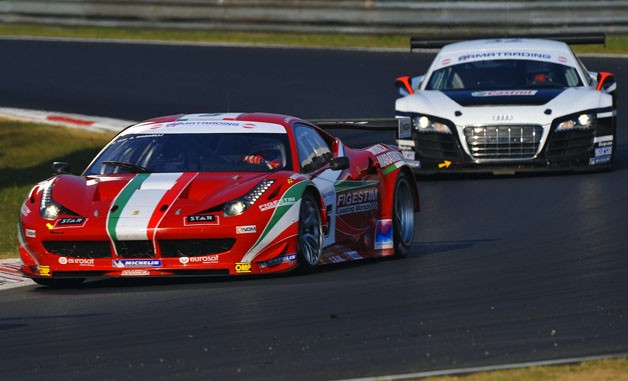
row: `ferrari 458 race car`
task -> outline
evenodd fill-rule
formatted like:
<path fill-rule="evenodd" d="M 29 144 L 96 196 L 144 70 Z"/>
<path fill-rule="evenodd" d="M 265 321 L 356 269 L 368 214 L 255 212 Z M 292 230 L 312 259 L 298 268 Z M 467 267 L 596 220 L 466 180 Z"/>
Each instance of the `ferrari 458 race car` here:
<path fill-rule="evenodd" d="M 599 43 L 604 41 L 604 36 L 551 36 L 555 39 L 521 38 L 486 39 L 458 42 L 411 39 L 411 48 L 429 48 L 442 47 L 424 76 L 412 77 L 399 77 L 396 82 L 402 96 L 396 102 L 396 116 L 412 118 L 412 128 L 397 138 L 404 156 L 415 172 L 428 174 L 442 172 L 477 171 L 499 173 L 547 170 L 610 169 L 613 163 L 616 140 L 616 110 L 615 99 L 616 83 L 612 74 L 605 72 L 599 73 L 588 71 L 566 43 Z"/>
<path fill-rule="evenodd" d="M 23 274 L 44 285 L 77 284 L 90 277 L 111 277 L 252 274 L 280 272 L 293 269 L 312 270 L 318 265 L 381 256 L 405 256 L 413 240 L 415 212 L 420 208 L 419 195 L 414 176 L 397 147 L 378 144 L 362 149 L 353 149 L 312 123 L 290 116 L 258 113 L 250 114 L 180 114 L 157 118 L 128 127 L 109 142 L 80 176 L 70 174 L 66 163 L 54 163 L 55 176 L 36 185 L 22 204 L 18 235 Z"/>

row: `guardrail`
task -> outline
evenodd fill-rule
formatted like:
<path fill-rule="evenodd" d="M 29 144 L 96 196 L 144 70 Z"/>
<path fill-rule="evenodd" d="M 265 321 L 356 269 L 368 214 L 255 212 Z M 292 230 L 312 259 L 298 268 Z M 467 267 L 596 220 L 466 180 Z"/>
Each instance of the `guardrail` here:
<path fill-rule="evenodd" d="M 591 32 L 603 32 L 609 34 L 628 34 L 628 1 L 428 1 L 394 0 L 48 0 L 0 0 L 0 21 L 6 23 L 33 23 L 78 26 L 136 27 L 275 32 L 433 35 L 446 34 L 497 34 Z"/>

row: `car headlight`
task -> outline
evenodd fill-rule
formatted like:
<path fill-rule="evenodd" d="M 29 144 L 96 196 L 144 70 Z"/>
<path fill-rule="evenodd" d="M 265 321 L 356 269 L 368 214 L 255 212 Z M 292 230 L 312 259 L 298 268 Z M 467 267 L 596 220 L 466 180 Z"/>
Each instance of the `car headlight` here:
<path fill-rule="evenodd" d="M 55 201 L 51 196 L 54 182 L 52 180 L 43 185 L 43 191 L 40 206 L 40 214 L 44 219 L 53 220 L 57 219 L 60 214 L 78 215 L 77 214 L 67 209 Z"/>
<path fill-rule="evenodd" d="M 446 124 L 427 116 L 423 115 L 421 116 L 413 117 L 412 120 L 414 129 L 419 132 L 431 132 L 444 133 L 451 134 L 451 130 Z"/>
<path fill-rule="evenodd" d="M 242 197 L 228 202 L 224 205 L 223 210 L 223 215 L 226 217 L 236 216 L 241 214 L 257 201 L 262 195 L 274 182 L 274 180 L 264 180 L 258 184 L 258 185 L 245 195 Z"/>
<path fill-rule="evenodd" d="M 560 123 L 555 131 L 564 131 L 580 129 L 589 129 L 595 127 L 596 117 L 594 114 L 582 113 Z"/>

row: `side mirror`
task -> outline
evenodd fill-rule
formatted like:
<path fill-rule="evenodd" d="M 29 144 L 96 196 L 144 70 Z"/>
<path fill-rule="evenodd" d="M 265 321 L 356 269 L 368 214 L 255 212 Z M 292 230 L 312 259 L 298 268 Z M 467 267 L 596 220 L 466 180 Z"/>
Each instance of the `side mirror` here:
<path fill-rule="evenodd" d="M 350 161 L 348 157 L 342 156 L 344 157 L 339 157 L 333 158 L 330 162 L 330 169 L 335 170 L 333 171 L 348 169 L 350 166 Z"/>
<path fill-rule="evenodd" d="M 68 174 L 72 173 L 71 172 L 69 163 L 64 162 L 53 162 L 52 167 L 52 171 L 53 175 Z"/>
<path fill-rule="evenodd" d="M 400 95 L 403 96 L 411 95 L 415 93 L 416 89 L 419 89 L 424 78 L 424 74 L 420 76 L 416 76 L 412 77 L 408 76 L 404 76 L 396 78 L 395 85 L 398 89 Z"/>
<path fill-rule="evenodd" d="M 611 93 L 616 90 L 617 86 L 615 78 L 613 74 L 606 72 L 600 72 L 597 76 L 597 90 L 606 93 Z"/>

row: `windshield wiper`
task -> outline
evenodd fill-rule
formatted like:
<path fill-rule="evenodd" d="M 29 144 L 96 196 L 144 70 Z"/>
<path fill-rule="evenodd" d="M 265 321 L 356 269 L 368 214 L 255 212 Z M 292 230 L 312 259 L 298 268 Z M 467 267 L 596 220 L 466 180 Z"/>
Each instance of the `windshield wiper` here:
<path fill-rule="evenodd" d="M 122 162 L 116 161 L 103 161 L 102 164 L 120 167 L 129 170 L 133 173 L 149 173 L 152 172 L 148 169 L 144 167 L 137 165 L 129 163 Z"/>

